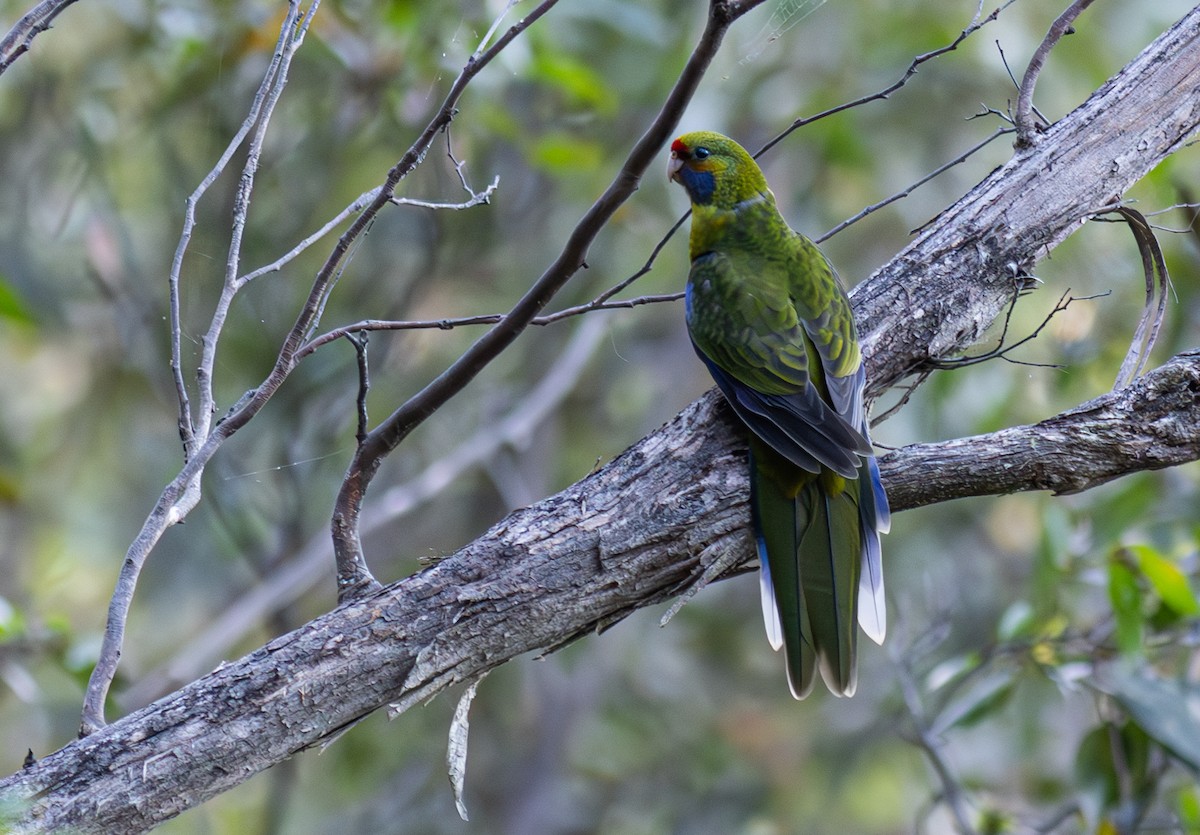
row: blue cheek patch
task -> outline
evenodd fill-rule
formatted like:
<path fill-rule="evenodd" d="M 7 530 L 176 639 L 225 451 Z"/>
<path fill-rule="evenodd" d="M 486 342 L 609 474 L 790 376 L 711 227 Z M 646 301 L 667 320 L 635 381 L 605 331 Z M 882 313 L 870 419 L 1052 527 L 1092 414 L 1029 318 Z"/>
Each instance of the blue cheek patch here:
<path fill-rule="evenodd" d="M 715 177 L 711 171 L 697 171 L 685 165 L 681 170 L 681 174 L 684 186 L 695 203 L 704 204 L 711 202 L 715 189 Z"/>

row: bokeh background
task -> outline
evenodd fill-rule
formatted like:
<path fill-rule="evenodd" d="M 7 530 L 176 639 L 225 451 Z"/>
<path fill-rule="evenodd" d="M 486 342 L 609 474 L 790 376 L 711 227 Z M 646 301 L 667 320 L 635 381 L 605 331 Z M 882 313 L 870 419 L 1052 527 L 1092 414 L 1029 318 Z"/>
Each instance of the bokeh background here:
<path fill-rule="evenodd" d="M 1021 495 L 965 501 L 899 514 L 885 543 L 892 622 L 886 647 L 863 646 L 858 696 L 794 702 L 762 633 L 756 579 L 747 576 L 709 586 L 664 629 L 655 608 L 543 659 L 522 658 L 487 677 L 473 706 L 465 801 L 473 821 L 459 820 L 445 775 L 445 742 L 456 693 L 390 721 L 374 715 L 321 754 L 304 753 L 161 828 L 168 833 L 883 833 L 956 831 L 945 795 L 956 791 L 975 831 L 1087 831 L 1132 820 L 1160 832 L 1200 826 L 1193 760 L 1137 714 L 1138 684 L 1120 700 L 1090 687 L 1095 663 L 1121 657 L 1141 666 L 1144 687 L 1193 687 L 1198 466 L 1130 477 L 1078 496 Z M 189 195 L 242 122 L 278 35 L 282 3 L 99 0 L 73 5 L 0 80 L 0 745 L 9 771 L 70 741 L 123 552 L 181 459 L 168 349 L 166 279 Z M 330 327 L 366 318 L 438 318 L 504 311 L 549 262 L 659 106 L 700 32 L 706 5 L 698 0 L 561 2 L 470 85 L 448 139 L 474 189 L 500 178 L 492 203 L 467 210 L 388 209 L 357 248 L 322 321 Z M 380 579 L 398 579 L 477 536 L 507 512 L 565 487 L 661 424 L 711 385 L 688 346 L 678 302 L 590 315 L 531 330 L 392 455 L 372 489 L 367 556 Z M 354 442 L 356 376 L 353 350 L 342 342 L 313 355 L 207 469 L 203 503 L 155 549 L 139 585 L 109 716 L 129 712 L 334 605 L 327 519 Z M 269 263 L 381 180 L 428 120 L 503 2 L 324 2 L 294 66 L 267 140 L 246 234 L 243 268 Z M 786 218 L 812 236 L 916 181 L 1001 127 L 1028 59 L 1064 3 L 1019 0 L 953 52 L 927 63 L 898 93 L 800 129 L 762 159 Z M 959 437 L 1043 418 L 1109 390 L 1141 310 L 1144 282 L 1135 242 L 1120 224 L 1089 223 L 1036 268 L 1044 286 L 1017 305 L 1009 332 L 1029 334 L 1067 291 L 1080 298 L 1012 358 L 1056 367 L 994 361 L 934 376 L 874 432 L 881 447 Z M 834 0 L 812 11 L 772 0 L 736 24 L 680 128 L 723 130 L 754 150 L 796 119 L 888 86 L 921 54 L 950 43 L 976 14 L 976 0 Z M 1193 5 L 1185 0 L 1107 0 L 1091 7 L 1052 55 L 1037 88 L 1037 107 L 1052 120 L 1070 111 Z M 222 410 L 265 375 L 332 238 L 241 294 L 226 327 L 215 374 Z M 1197 239 L 1184 203 L 1197 199 L 1200 153 L 1185 148 L 1127 195 L 1156 222 L 1175 285 L 1154 364 L 1197 342 Z M 849 284 L 858 283 L 1013 151 L 1004 137 L 905 198 L 854 224 L 823 245 Z M 655 169 L 606 230 L 554 309 L 585 301 L 638 270 L 687 202 Z M 443 369 L 481 331 L 462 328 L 372 335 L 370 413 L 379 418 Z M 186 364 L 193 369 L 224 268 L 237 166 L 204 198 L 182 278 Z M 400 192 L 410 198 L 455 202 L 467 198 L 441 140 Z M 678 291 L 687 272 L 685 239 L 678 235 L 625 296 Z M 4 29 L 25 12 L 25 0 L 0 0 Z"/>

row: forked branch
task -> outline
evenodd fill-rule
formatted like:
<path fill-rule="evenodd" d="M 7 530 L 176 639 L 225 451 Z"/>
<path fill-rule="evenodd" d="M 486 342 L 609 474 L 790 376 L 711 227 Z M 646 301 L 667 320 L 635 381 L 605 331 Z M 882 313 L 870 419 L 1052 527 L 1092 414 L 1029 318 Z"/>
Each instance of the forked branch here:
<path fill-rule="evenodd" d="M 297 351 L 316 326 L 330 292 L 344 267 L 344 258 L 378 214 L 394 197 L 398 183 L 421 162 L 436 136 L 450 124 L 460 97 L 472 79 L 521 33 L 552 8 L 558 0 L 545 0 L 488 46 L 486 40 L 469 59 L 452 84 L 443 103 L 416 141 L 389 172 L 383 184 L 372 192 L 370 201 L 339 239 L 312 283 L 309 295 L 282 344 L 272 370 L 262 382 L 243 397 L 225 417 L 210 428 L 209 420 L 215 404 L 205 392 L 211 390 L 204 376 L 225 313 L 234 293 L 255 274 L 237 278 L 238 238 L 249 194 L 243 192 L 234 226 L 234 240 L 227 263 L 226 280 L 209 333 L 212 338 L 200 367 L 200 388 L 205 408 L 200 416 L 190 417 L 178 353 L 172 357 L 180 396 L 180 424 L 187 451 L 186 463 L 174 479 L 167 485 L 127 552 L 110 606 L 100 654 L 85 695 L 80 732 L 83 736 L 104 725 L 103 705 L 119 661 L 127 616 L 140 570 L 167 527 L 183 520 L 199 497 L 199 478 L 208 462 L 226 440 L 244 426 L 262 409 L 295 368 Z M 316 8 L 316 1 L 298 26 L 298 3 L 294 2 L 281 28 L 280 43 L 284 56 L 293 53 Z M 257 97 L 255 107 L 277 100 L 285 75 L 280 75 L 281 61 L 273 61 Z M 177 281 L 172 281 L 172 327 L 178 330 Z M 253 112 L 238 135 L 245 137 L 260 120 Z M 191 229 L 186 226 L 176 258 L 181 260 Z M 209 177 L 217 177 L 224 165 L 219 165 Z"/>
<path fill-rule="evenodd" d="M 662 149 L 712 61 L 730 25 L 763 0 L 744 0 L 736 3 L 725 0 L 712 0 L 704 31 L 656 117 L 635 144 L 614 180 L 575 226 L 559 255 L 504 317 L 470 347 L 453 364 L 379 424 L 357 449 L 339 492 L 331 525 L 337 566 L 339 601 L 378 587 L 367 566 L 359 532 L 359 513 L 368 487 L 383 460 L 409 433 L 468 383 L 523 332 L 562 287 L 584 266 L 591 243 L 619 207 L 632 195 L 645 171 Z"/>

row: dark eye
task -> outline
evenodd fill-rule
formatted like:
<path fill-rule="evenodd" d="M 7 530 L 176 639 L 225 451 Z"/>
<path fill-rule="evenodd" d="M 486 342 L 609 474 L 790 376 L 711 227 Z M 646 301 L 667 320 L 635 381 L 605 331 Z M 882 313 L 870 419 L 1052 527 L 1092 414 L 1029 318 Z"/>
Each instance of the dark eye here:
<path fill-rule="evenodd" d="M 697 147 L 693 153 L 694 158 L 702 160 L 710 156 L 710 150 L 705 147 Z"/>

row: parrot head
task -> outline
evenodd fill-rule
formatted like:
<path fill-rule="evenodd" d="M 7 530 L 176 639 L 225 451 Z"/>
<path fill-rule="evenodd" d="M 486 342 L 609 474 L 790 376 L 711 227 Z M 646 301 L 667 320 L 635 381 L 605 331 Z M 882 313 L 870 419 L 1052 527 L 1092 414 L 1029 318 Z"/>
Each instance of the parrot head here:
<path fill-rule="evenodd" d="M 765 178 L 755 161 L 743 147 L 730 138 L 715 132 L 699 131 L 682 135 L 672 143 L 667 177 L 683 186 L 693 203 L 700 206 L 711 205 L 717 208 L 728 209 L 743 201 L 762 195 L 770 194 Z"/>

